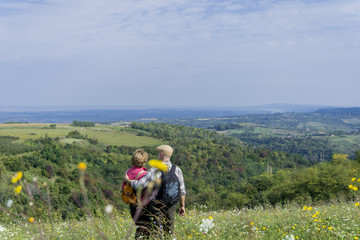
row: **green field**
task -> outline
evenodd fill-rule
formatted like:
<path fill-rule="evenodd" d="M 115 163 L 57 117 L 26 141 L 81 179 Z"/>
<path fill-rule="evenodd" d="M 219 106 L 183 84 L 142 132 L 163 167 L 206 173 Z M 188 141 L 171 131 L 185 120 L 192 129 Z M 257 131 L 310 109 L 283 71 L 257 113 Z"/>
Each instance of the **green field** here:
<path fill-rule="evenodd" d="M 351 153 L 353 153 L 360 150 L 360 135 L 346 135 L 344 136 L 333 136 L 329 138 L 331 145 L 334 146 L 340 150 L 344 152 Z"/>
<path fill-rule="evenodd" d="M 165 143 L 161 140 L 145 136 L 136 136 L 136 132 L 131 132 L 132 129 L 118 126 L 98 125 L 95 127 L 75 127 L 68 124 L 56 124 L 56 129 L 49 129 L 50 124 L 0 124 L 0 136 L 13 136 L 19 138 L 18 142 L 23 142 L 27 140 L 31 140 L 46 136 L 54 138 L 59 137 L 61 141 L 66 143 L 81 142 L 78 140 L 70 139 L 66 139 L 67 134 L 72 131 L 79 131 L 83 135 L 98 140 L 100 143 L 110 145 L 121 145 L 134 147 L 147 146 L 153 146 L 163 144 Z"/>
<path fill-rule="evenodd" d="M 273 129 L 269 128 L 261 127 L 256 127 L 254 131 L 254 133 L 267 134 L 271 134 L 273 133 Z"/>

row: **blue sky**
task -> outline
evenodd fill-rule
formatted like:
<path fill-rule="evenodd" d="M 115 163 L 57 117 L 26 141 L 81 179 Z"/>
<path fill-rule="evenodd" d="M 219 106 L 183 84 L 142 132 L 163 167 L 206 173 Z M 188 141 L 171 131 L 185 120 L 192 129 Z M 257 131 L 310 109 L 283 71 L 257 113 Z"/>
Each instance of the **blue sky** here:
<path fill-rule="evenodd" d="M 359 106 L 360 72 L 360 0 L 289 1 L 269 0 L 225 0 L 221 1 L 203 0 L 47 0 L 38 1 L 24 0 L 0 0 L 0 106 L 150 106 L 165 107 L 208 106 L 249 106 L 276 103 L 329 105 L 342 106 Z"/>

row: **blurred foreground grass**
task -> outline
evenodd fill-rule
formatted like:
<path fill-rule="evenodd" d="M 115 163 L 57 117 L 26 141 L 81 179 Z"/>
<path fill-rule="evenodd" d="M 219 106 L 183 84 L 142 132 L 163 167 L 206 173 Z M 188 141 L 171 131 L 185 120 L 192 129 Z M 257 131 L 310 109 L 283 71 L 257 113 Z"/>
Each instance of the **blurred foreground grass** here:
<path fill-rule="evenodd" d="M 360 210 L 357 202 L 340 203 L 326 204 L 311 206 L 302 206 L 295 204 L 290 204 L 280 207 L 263 207 L 252 209 L 237 209 L 226 211 L 206 211 L 206 206 L 200 206 L 187 210 L 186 216 L 182 217 L 176 216 L 175 233 L 172 239 L 295 239 L 360 239 Z M 133 238 L 135 229 L 131 227 L 132 221 L 128 212 L 120 213 L 115 210 L 110 213 L 102 213 L 103 217 L 89 218 L 79 221 L 56 221 L 52 224 L 36 220 L 30 224 L 27 219 L 23 219 L 24 225 L 12 223 L 3 225 L 3 231 L 0 231 L 0 239 L 120 239 Z M 207 229 L 203 227 L 200 232 L 200 226 L 205 219 L 212 219 L 214 226 Z"/>

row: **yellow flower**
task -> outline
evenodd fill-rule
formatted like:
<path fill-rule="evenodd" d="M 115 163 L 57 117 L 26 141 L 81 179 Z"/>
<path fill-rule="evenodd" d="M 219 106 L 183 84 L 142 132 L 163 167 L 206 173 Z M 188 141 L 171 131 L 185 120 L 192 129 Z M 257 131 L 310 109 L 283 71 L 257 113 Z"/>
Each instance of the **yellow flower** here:
<path fill-rule="evenodd" d="M 352 178 L 351 180 L 352 182 L 356 180 L 356 178 Z"/>
<path fill-rule="evenodd" d="M 16 183 L 18 181 L 23 177 L 23 173 L 20 171 L 21 172 L 17 172 L 12 178 L 11 181 L 12 183 Z"/>
<path fill-rule="evenodd" d="M 355 191 L 359 190 L 358 189 L 358 187 L 354 186 L 353 189 Z"/>
<path fill-rule="evenodd" d="M 250 225 L 254 225 L 254 222 L 251 222 Z"/>
<path fill-rule="evenodd" d="M 33 223 L 35 221 L 34 217 L 31 217 L 27 220 L 31 223 Z"/>
<path fill-rule="evenodd" d="M 305 206 L 304 205 L 303 210 L 307 210 L 307 206 Z"/>
<path fill-rule="evenodd" d="M 334 229 L 332 227 L 328 227 L 329 231 L 330 230 Z"/>
<path fill-rule="evenodd" d="M 355 203 L 355 206 L 359 206 L 360 204 L 360 203 L 356 202 L 358 203 Z"/>
<path fill-rule="evenodd" d="M 308 207 L 308 210 L 311 211 L 312 209 L 312 207 Z"/>
<path fill-rule="evenodd" d="M 168 166 L 161 161 L 159 160 L 150 160 L 149 163 L 150 166 L 157 168 L 162 171 L 165 172 L 167 172 L 168 168 Z"/>
<path fill-rule="evenodd" d="M 352 189 L 353 189 L 353 185 L 349 185 L 349 188 Z"/>
<path fill-rule="evenodd" d="M 87 164 L 83 162 L 80 162 L 78 165 L 79 170 L 85 171 L 87 168 Z"/>
<path fill-rule="evenodd" d="M 360 239 L 358 237 L 354 237 L 354 239 Z"/>
<path fill-rule="evenodd" d="M 360 178 L 356 180 L 358 181 L 359 182 L 360 182 Z"/>
<path fill-rule="evenodd" d="M 20 185 L 18 186 L 14 189 L 14 190 L 16 194 L 20 194 L 21 190 L 22 190 L 22 186 Z"/>
<path fill-rule="evenodd" d="M 209 219 L 213 219 L 212 215 L 211 217 L 210 215 Z"/>

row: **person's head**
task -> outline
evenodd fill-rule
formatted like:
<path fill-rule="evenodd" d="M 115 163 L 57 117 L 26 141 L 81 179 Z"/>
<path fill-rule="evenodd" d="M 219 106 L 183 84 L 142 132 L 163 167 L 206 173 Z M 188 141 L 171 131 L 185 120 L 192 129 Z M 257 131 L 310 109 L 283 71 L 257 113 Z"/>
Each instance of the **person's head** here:
<path fill-rule="evenodd" d="M 137 149 L 133 154 L 132 158 L 131 159 L 132 165 L 136 167 L 143 167 L 147 161 L 148 159 L 148 153 L 143 149 Z"/>
<path fill-rule="evenodd" d="M 170 160 L 170 158 L 173 152 L 173 148 L 171 146 L 167 145 L 162 145 L 160 146 L 159 146 L 155 149 L 158 151 L 159 155 L 159 160 Z"/>

